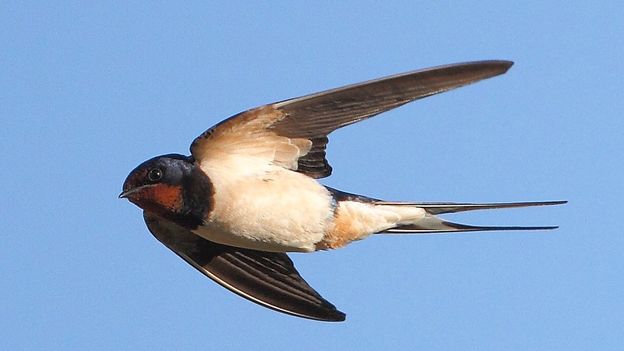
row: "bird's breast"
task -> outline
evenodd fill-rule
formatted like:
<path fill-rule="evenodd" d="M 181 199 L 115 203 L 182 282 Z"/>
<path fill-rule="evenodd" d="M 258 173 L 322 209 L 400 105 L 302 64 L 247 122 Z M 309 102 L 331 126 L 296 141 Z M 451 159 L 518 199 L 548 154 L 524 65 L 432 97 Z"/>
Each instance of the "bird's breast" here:
<path fill-rule="evenodd" d="M 203 225 L 194 230 L 197 234 L 209 240 L 228 245 L 266 251 L 284 252 L 291 251 L 307 252 L 315 250 L 315 244 L 321 240 L 333 222 L 334 206 L 332 197 L 325 187 L 309 177 L 280 167 L 261 176 L 245 177 L 220 177 L 216 174 L 209 174 L 214 186 L 213 209 Z"/>

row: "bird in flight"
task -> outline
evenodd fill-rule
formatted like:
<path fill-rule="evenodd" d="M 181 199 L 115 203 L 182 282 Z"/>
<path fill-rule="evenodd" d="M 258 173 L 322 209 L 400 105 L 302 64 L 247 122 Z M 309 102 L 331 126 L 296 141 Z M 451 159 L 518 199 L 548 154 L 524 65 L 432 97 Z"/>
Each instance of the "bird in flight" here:
<path fill-rule="evenodd" d="M 121 196 L 141 208 L 148 229 L 157 239 L 200 272 L 236 294 L 271 309 L 300 317 L 325 321 L 343 321 L 346 316 L 302 279 L 286 252 L 310 252 L 339 248 L 377 233 L 401 233 L 412 234 L 512 230 L 547 230 L 555 227 L 474 226 L 450 222 L 440 218 L 441 214 L 476 210 L 562 204 L 566 201 L 503 203 L 430 203 L 386 201 L 341 191 L 320 184 L 317 179 L 329 176 L 333 170 L 326 158 L 328 135 L 335 130 L 363 120 L 412 101 L 505 73 L 513 63 L 508 61 L 480 61 L 441 66 L 382 78 L 261 106 L 232 116 L 204 132 L 191 143 L 190 156 L 171 154 L 155 157 L 139 165 L 126 178 Z"/>

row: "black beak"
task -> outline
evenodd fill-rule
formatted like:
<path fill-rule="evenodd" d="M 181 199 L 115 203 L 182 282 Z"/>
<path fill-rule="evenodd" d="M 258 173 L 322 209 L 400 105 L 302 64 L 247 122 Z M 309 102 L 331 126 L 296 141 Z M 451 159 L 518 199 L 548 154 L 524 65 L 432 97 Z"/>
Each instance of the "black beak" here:
<path fill-rule="evenodd" d="M 119 195 L 118 198 L 127 198 L 131 196 L 133 194 L 143 189 L 154 185 L 149 184 L 151 185 L 145 185 L 137 187 L 122 191 Z"/>
<path fill-rule="evenodd" d="M 122 191 L 119 195 L 118 198 L 127 198 L 134 193 L 141 189 L 143 187 L 139 187 L 137 188 L 133 188 L 126 190 Z"/>

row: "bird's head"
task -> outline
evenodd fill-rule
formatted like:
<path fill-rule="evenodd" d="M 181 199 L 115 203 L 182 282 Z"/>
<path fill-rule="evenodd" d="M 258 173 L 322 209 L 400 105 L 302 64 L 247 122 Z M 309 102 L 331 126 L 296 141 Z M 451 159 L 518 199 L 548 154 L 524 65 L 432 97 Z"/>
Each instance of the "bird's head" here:
<path fill-rule="evenodd" d="M 210 211 L 212 194 L 212 186 L 207 176 L 195 164 L 190 157 L 174 154 L 170 154 L 153 158 L 144 162 L 134 169 L 127 177 L 123 185 L 123 190 L 119 197 L 125 198 L 146 211 L 172 221 L 187 228 L 195 228 L 203 222 L 204 216 Z"/>

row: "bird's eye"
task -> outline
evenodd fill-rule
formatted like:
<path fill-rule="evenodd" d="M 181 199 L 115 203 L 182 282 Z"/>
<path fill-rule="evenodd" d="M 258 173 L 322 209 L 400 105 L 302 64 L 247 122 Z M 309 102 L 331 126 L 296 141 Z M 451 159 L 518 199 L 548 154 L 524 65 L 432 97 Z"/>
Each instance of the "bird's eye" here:
<path fill-rule="evenodd" d="M 158 168 L 150 169 L 147 175 L 149 181 L 155 182 L 161 180 L 163 175 L 163 171 L 162 170 Z"/>

